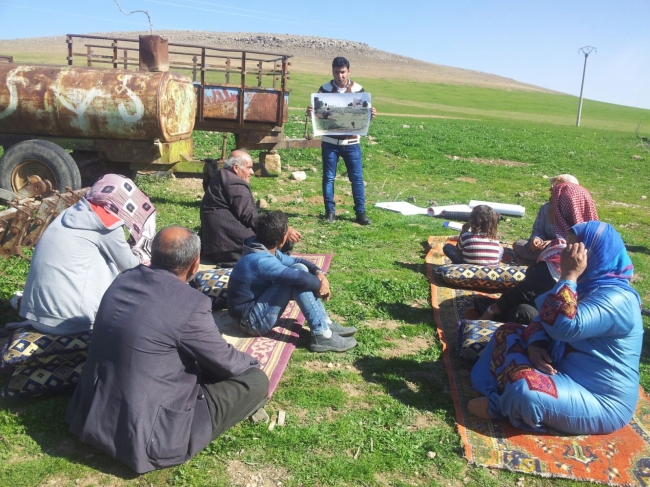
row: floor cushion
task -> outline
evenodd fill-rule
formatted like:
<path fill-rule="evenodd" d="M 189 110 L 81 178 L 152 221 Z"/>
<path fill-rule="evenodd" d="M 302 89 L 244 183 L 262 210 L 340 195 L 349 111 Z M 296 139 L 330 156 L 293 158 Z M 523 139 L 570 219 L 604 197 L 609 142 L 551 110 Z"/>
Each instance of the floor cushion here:
<path fill-rule="evenodd" d="M 73 389 L 78 383 L 86 361 L 85 360 L 75 363 L 46 365 L 40 366 L 20 365 L 15 367 L 10 377 L 6 382 L 1 395 L 6 399 L 17 399 L 31 397 L 48 394 L 54 394 Z"/>
<path fill-rule="evenodd" d="M 85 359 L 93 332 L 89 331 L 73 335 L 60 335 L 44 334 L 37 331 L 30 326 L 16 328 L 2 351 L 2 364 L 13 366 L 18 365 L 58 365 L 72 361 L 79 362 Z"/>
<path fill-rule="evenodd" d="M 473 320 L 463 319 L 458 322 L 458 331 L 457 335 L 458 339 L 457 347 L 458 355 L 462 358 L 473 363 L 478 359 L 487 345 L 492 335 L 503 323 L 487 320 Z"/>
<path fill-rule="evenodd" d="M 197 289 L 208 296 L 212 301 L 213 310 L 223 309 L 227 308 L 227 288 L 232 268 L 226 269 L 214 269 L 199 271 L 190 283 L 193 288 Z"/>
<path fill-rule="evenodd" d="M 436 274 L 440 276 L 446 283 L 462 288 L 500 291 L 514 287 L 519 282 L 525 278 L 526 266 L 510 265 L 503 264 L 494 267 L 473 265 L 474 264 L 450 264 L 439 266 L 436 270 Z"/>

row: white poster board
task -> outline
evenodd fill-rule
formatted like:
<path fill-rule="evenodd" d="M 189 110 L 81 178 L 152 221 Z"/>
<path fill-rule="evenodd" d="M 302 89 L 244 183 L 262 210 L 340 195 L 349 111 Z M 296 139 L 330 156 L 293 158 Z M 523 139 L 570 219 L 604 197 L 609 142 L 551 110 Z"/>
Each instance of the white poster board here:
<path fill-rule="evenodd" d="M 370 122 L 371 97 L 370 93 L 316 93 L 311 95 L 312 117 L 312 124 L 314 136 L 331 135 L 358 135 L 363 136 L 367 135 Z"/>

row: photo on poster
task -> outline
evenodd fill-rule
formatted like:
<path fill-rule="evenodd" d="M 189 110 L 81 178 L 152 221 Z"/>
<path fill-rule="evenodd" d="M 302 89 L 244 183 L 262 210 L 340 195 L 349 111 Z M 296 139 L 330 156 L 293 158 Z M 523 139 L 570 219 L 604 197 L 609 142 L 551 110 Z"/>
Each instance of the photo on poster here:
<path fill-rule="evenodd" d="M 312 123 L 314 136 L 345 135 L 367 135 L 370 122 L 371 98 L 370 93 L 316 93 L 311 95 L 312 117 Z"/>

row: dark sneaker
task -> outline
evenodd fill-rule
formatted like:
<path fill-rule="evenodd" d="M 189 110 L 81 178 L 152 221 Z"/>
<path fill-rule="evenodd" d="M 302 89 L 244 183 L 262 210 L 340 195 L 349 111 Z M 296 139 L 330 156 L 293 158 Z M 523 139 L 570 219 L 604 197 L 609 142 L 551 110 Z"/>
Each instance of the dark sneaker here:
<path fill-rule="evenodd" d="M 342 337 L 336 333 L 333 332 L 331 338 L 326 338 L 321 335 L 312 335 L 309 348 L 311 352 L 344 352 L 353 348 L 357 345 L 356 339 L 353 337 Z"/>
<path fill-rule="evenodd" d="M 325 217 L 327 223 L 332 223 L 335 221 L 336 217 L 335 212 L 331 211 L 333 212 L 326 212 Z"/>
<path fill-rule="evenodd" d="M 346 327 L 340 325 L 337 323 L 333 322 L 328 324 L 329 329 L 333 332 L 343 337 L 347 337 L 352 336 L 358 332 L 357 328 L 352 326 Z"/>
<path fill-rule="evenodd" d="M 361 225 L 369 225 L 372 223 L 370 219 L 367 216 L 365 212 L 361 213 L 357 213 L 356 216 L 356 222 Z"/>

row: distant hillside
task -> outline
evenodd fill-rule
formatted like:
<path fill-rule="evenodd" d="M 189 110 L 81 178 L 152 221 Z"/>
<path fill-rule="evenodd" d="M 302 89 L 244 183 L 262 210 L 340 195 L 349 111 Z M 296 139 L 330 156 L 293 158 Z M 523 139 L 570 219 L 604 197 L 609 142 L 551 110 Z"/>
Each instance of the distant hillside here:
<path fill-rule="evenodd" d="M 331 59 L 339 55 L 345 56 L 351 61 L 353 73 L 356 77 L 385 78 L 504 89 L 554 93 L 550 90 L 492 74 L 434 64 L 376 49 L 364 43 L 338 39 L 306 36 L 256 33 L 223 33 L 204 31 L 171 30 L 154 32 L 176 42 L 236 49 L 248 49 L 273 52 L 292 55 L 292 71 L 326 74 L 330 71 Z M 66 55 L 65 36 L 22 39 L 0 40 L 0 54 L 15 55 L 20 60 L 48 59 L 63 63 Z M 142 32 L 104 32 L 96 35 L 136 38 Z"/>

